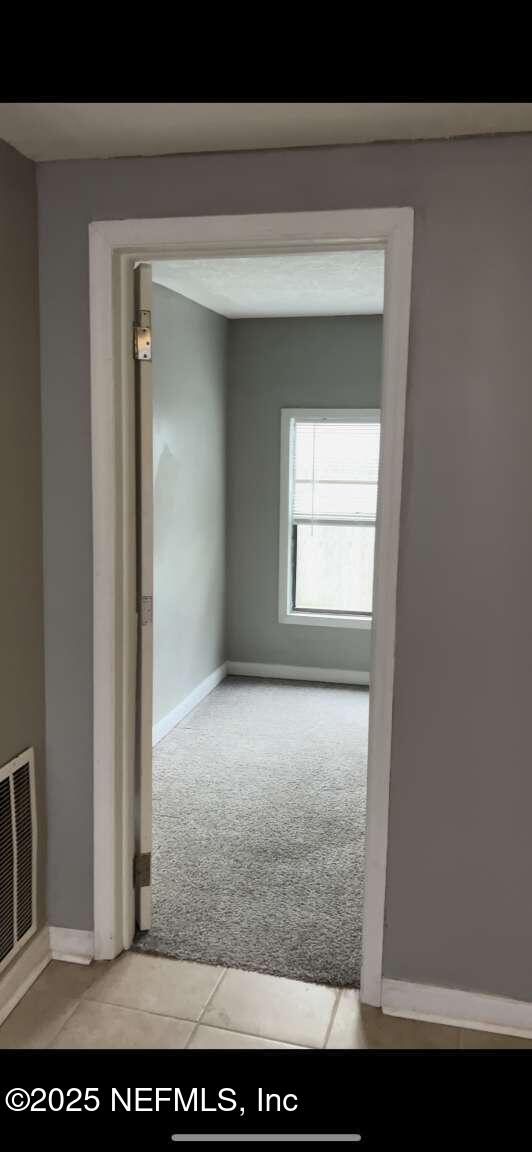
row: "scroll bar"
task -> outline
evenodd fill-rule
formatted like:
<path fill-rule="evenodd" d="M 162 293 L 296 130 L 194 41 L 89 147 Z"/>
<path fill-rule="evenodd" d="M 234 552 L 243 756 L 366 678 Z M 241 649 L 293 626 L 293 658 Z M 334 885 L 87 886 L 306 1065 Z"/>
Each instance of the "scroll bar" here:
<path fill-rule="evenodd" d="M 241 1134 L 180 1134 L 172 1134 L 171 1141 L 184 1143 L 193 1142 L 267 1142 L 271 1143 L 284 1142 L 334 1142 L 357 1143 L 361 1142 L 361 1135 L 356 1133 L 316 1134 Z"/>

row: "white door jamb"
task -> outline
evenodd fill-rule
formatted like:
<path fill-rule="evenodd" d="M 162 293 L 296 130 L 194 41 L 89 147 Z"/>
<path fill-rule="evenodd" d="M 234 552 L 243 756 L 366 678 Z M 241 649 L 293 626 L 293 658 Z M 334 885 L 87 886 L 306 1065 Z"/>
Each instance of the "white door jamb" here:
<path fill-rule="evenodd" d="M 127 580 L 132 553 L 131 413 L 128 408 L 132 367 L 128 318 L 132 313 L 132 272 L 135 261 L 168 258 L 351 249 L 382 243 L 386 251 L 381 416 L 381 451 L 375 556 L 374 619 L 370 702 L 366 858 L 361 999 L 378 1006 L 382 997 L 382 960 L 396 613 L 396 593 L 413 240 L 413 209 L 403 208 L 109 221 L 89 225 L 93 532 L 94 646 L 94 943 L 96 959 L 111 959 L 131 943 L 134 927 L 132 908 L 132 726 L 133 718 L 131 665 L 134 660 L 134 630 L 131 587 Z"/>

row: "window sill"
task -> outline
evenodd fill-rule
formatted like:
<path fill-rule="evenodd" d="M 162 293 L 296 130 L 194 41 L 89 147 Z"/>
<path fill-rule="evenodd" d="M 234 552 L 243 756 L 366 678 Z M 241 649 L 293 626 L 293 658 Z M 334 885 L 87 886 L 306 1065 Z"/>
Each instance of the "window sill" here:
<path fill-rule="evenodd" d="M 353 628 L 361 630 L 370 630 L 372 626 L 372 617 L 351 615 L 342 615 L 300 611 L 280 612 L 278 622 L 308 626 L 315 626 L 339 628 Z"/>

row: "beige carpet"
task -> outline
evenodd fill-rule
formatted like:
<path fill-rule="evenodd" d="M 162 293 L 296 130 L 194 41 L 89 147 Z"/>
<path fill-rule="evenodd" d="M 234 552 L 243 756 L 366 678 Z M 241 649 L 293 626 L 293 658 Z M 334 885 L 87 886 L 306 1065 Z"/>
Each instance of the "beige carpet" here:
<path fill-rule="evenodd" d="M 243 968 L 332 985 L 359 986 L 360 970 L 368 710 L 367 689 L 229 677 L 154 749 L 153 929 L 137 936 L 136 949 L 186 959 Z"/>

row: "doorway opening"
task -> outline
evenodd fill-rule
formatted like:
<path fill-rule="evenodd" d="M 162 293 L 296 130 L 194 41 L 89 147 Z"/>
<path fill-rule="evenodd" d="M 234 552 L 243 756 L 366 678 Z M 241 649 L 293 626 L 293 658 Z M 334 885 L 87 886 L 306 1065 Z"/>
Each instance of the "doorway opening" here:
<path fill-rule="evenodd" d="M 332 417 L 341 410 L 313 397 L 286 399 L 278 430 L 277 525 L 280 533 L 291 525 L 284 563 L 281 535 L 275 545 L 277 627 L 284 636 L 316 636 L 324 659 L 306 664 L 302 638 L 296 664 L 289 664 L 285 651 L 257 661 L 239 642 L 213 674 L 220 674 L 220 685 L 181 720 L 191 723 L 240 677 L 242 689 L 260 688 L 281 690 L 285 679 L 298 700 L 310 690 L 348 695 L 359 671 L 351 655 L 335 669 L 325 651 L 331 634 L 370 639 L 371 655 L 369 727 L 363 899 L 361 1000 L 377 1005 L 381 1002 L 387 823 L 394 668 L 395 608 L 412 247 L 412 211 L 408 208 L 272 215 L 99 222 L 90 226 L 94 580 L 94 707 L 95 957 L 107 960 L 132 944 L 135 934 L 135 874 L 138 906 L 150 907 L 148 852 L 135 834 L 135 826 L 146 829 L 151 790 L 143 770 L 136 779 L 133 770 L 135 745 L 137 638 L 142 641 L 136 613 L 152 628 L 150 594 L 142 597 L 142 580 L 137 588 L 135 556 L 135 423 L 131 327 L 134 317 L 134 267 L 168 260 L 196 264 L 215 258 L 255 258 L 383 251 L 385 264 L 379 451 L 371 625 L 361 599 L 364 581 L 359 579 L 357 612 L 342 581 L 332 590 L 330 578 L 332 552 L 348 554 L 355 529 L 368 534 L 374 524 L 353 523 L 353 508 L 333 526 L 346 532 L 330 547 L 322 546 L 330 523 L 320 503 L 324 491 L 319 471 L 299 478 L 313 493 L 314 508 L 309 522 L 297 501 L 281 501 L 282 471 L 296 468 L 294 444 L 311 432 L 317 443 L 323 421 L 307 419 L 313 408 L 327 408 L 328 431 L 345 437 L 347 422 Z M 252 545 L 240 554 L 242 582 L 236 618 L 241 627 L 252 581 L 244 579 L 258 550 Z M 319 326 L 315 316 L 231 317 L 245 327 L 293 321 Z M 309 558 L 320 557 L 320 581 L 308 587 Z M 342 412 L 376 408 L 368 397 L 359 403 L 341 400 Z M 290 428 L 291 456 L 283 455 L 283 420 Z M 345 886 L 330 887 L 332 904 L 345 900 Z M 143 713 L 144 748 L 152 703 Z M 331 489 L 339 495 L 338 478 L 328 477 Z M 229 638 L 232 606 L 225 599 Z M 358 615 L 357 627 L 349 628 L 345 618 Z M 241 494 L 251 496 L 253 484 L 241 485 Z M 297 916 L 291 922 L 294 942 L 299 928 Z M 212 299 L 199 305 L 213 315 Z M 281 741 L 284 752 L 288 744 L 289 724 Z M 226 498 L 229 509 L 231 491 L 228 479 Z M 337 675 L 323 677 L 323 668 Z M 139 785 L 145 801 L 138 803 Z M 336 321 L 318 310 L 325 321 Z"/>
<path fill-rule="evenodd" d="M 359 987 L 361 970 L 369 697 L 380 433 L 384 249 L 375 245 L 349 252 L 142 262 L 137 269 L 137 328 L 144 325 L 137 365 L 137 487 L 139 643 L 137 721 L 139 857 L 151 856 L 150 876 L 138 876 L 136 950 L 331 985 Z M 152 733 L 151 775 L 146 734 L 146 717 Z M 153 595 L 153 614 L 141 612 Z"/>

